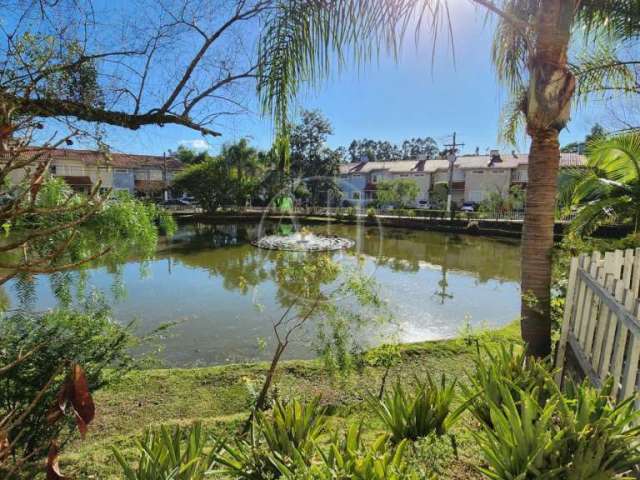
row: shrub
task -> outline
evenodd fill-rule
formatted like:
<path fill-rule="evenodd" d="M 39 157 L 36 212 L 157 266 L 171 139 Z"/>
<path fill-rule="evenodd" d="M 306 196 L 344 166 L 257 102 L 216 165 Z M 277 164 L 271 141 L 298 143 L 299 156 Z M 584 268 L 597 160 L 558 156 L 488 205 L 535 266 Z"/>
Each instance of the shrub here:
<path fill-rule="evenodd" d="M 544 404 L 540 403 L 536 386 L 530 393 L 516 387 L 501 386 L 501 404 L 490 401 L 489 408 L 491 425 L 485 423 L 481 433 L 474 433 L 488 466 L 480 469 L 487 477 L 495 480 L 510 479 L 610 479 L 629 473 L 640 462 L 640 452 L 638 445 L 640 427 L 632 426 L 640 414 L 634 410 L 633 397 L 615 406 L 610 399 L 613 384 L 610 380 L 600 391 L 584 384 L 574 388 L 566 395 L 557 390 Z"/>
<path fill-rule="evenodd" d="M 522 479 L 559 478 L 555 476 L 561 467 L 560 452 L 564 440 L 554 426 L 555 402 L 549 402 L 542 408 L 535 395 L 526 391 L 499 385 L 501 403 L 496 403 L 489 399 L 488 406 L 491 421 L 484 424 L 483 433 L 473 433 L 487 464 L 486 468 L 478 468 L 482 473 L 492 480 Z"/>
<path fill-rule="evenodd" d="M 609 478 L 629 471 L 640 463 L 640 450 L 637 443 L 640 438 L 640 426 L 636 426 L 640 417 L 640 412 L 635 409 L 635 395 L 615 405 L 611 400 L 613 391 L 613 379 L 609 378 L 601 390 L 595 389 L 585 383 L 578 386 L 570 385 L 567 394 L 560 396 L 559 406 L 561 425 L 567 439 L 565 464 L 570 478 Z"/>
<path fill-rule="evenodd" d="M 209 445 L 209 440 L 200 423 L 197 423 L 187 429 L 177 426 L 171 430 L 165 425 L 156 430 L 147 430 L 141 440 L 135 440 L 135 445 L 139 453 L 136 469 L 132 467 L 119 450 L 113 448 L 114 455 L 123 472 L 123 479 L 128 480 L 200 480 L 204 478 L 209 466 L 206 450 Z"/>
<path fill-rule="evenodd" d="M 50 424 L 47 418 L 51 406 L 57 403 L 56 396 L 65 381 L 63 374 L 52 377 L 58 366 L 69 364 L 80 364 L 85 372 L 89 390 L 94 391 L 102 387 L 110 380 L 124 372 L 131 364 L 131 359 L 127 352 L 133 341 L 130 330 L 113 322 L 108 308 L 98 300 L 85 303 L 81 311 L 57 310 L 40 315 L 21 313 L 0 317 L 0 366 L 33 349 L 34 353 L 0 378 L 0 420 L 13 411 L 25 411 L 47 382 L 51 381 L 50 386 L 38 403 L 21 423 L 19 436 L 14 432 L 9 432 L 9 438 L 15 440 L 15 448 L 35 460 L 46 455 L 47 447 L 52 440 L 71 433 L 75 421 L 72 417 Z"/>
<path fill-rule="evenodd" d="M 356 218 L 356 216 L 357 212 L 355 207 L 348 207 L 346 210 L 345 214 L 348 219 L 352 219 Z"/>
<path fill-rule="evenodd" d="M 452 405 L 455 398 L 455 381 L 446 386 L 446 378 L 444 373 L 438 386 L 429 375 L 424 383 L 417 380 L 412 394 L 407 395 L 399 382 L 395 386 L 391 392 L 385 395 L 382 400 L 372 400 L 372 406 L 375 412 L 385 425 L 391 436 L 391 441 L 396 444 L 406 439 L 413 441 L 434 434 L 438 436 L 445 435 L 466 407 L 466 403 L 453 412 Z"/>
<path fill-rule="evenodd" d="M 283 456 L 292 456 L 295 450 L 308 457 L 312 455 L 315 442 L 326 426 L 326 419 L 323 408 L 319 406 L 319 398 L 308 403 L 304 404 L 297 400 L 293 400 L 285 404 L 276 401 L 271 418 L 267 417 L 264 413 L 258 412 L 258 420 L 259 430 L 262 435 L 269 450 L 278 453 Z"/>
<path fill-rule="evenodd" d="M 220 467 L 221 473 L 228 474 L 240 479 L 266 479 L 277 478 L 284 473 L 296 471 L 301 465 L 309 465 L 314 456 L 316 440 L 326 427 L 326 419 L 317 399 L 305 405 L 297 400 L 283 404 L 276 402 L 271 416 L 258 412 L 250 433 L 250 441 L 239 439 L 233 444 L 223 443 L 220 452 L 215 454 L 213 459 Z"/>
<path fill-rule="evenodd" d="M 502 396 L 505 386 L 517 399 L 517 392 L 522 391 L 531 393 L 535 391 L 539 403 L 543 404 L 545 400 L 551 396 L 553 388 L 553 382 L 548 371 L 549 366 L 547 361 L 535 359 L 526 355 L 523 348 L 516 352 L 517 345 L 500 343 L 497 347 L 483 347 L 474 360 L 475 372 L 469 376 L 469 387 L 461 383 L 461 388 L 469 403 L 469 408 L 473 415 L 481 422 L 491 425 L 490 406 L 494 404 L 500 405 L 502 401 Z"/>
<path fill-rule="evenodd" d="M 367 218 L 370 220 L 374 220 L 376 217 L 376 210 L 373 208 L 368 208 L 367 211 Z"/>
<path fill-rule="evenodd" d="M 365 446 L 362 440 L 362 425 L 352 424 L 342 436 L 335 435 L 325 451 L 321 452 L 322 462 L 311 477 L 320 480 L 346 479 L 361 480 L 416 480 L 420 477 L 409 471 L 409 466 L 405 460 L 405 451 L 408 444 L 408 440 L 403 440 L 396 447 L 389 445 L 387 435 L 382 435 L 377 438 L 370 447 Z"/>

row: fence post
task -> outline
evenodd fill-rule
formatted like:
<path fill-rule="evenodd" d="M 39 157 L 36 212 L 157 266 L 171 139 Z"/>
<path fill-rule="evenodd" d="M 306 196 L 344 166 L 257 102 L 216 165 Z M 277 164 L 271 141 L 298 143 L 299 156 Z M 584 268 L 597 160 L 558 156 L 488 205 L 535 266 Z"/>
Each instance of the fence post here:
<path fill-rule="evenodd" d="M 556 383 L 561 387 L 563 376 L 566 357 L 566 347 L 569 333 L 571 329 L 571 320 L 574 303 L 575 292 L 576 288 L 576 279 L 579 259 L 575 256 L 571 261 L 567 292 L 565 303 L 563 321 L 560 338 L 556 355 Z"/>

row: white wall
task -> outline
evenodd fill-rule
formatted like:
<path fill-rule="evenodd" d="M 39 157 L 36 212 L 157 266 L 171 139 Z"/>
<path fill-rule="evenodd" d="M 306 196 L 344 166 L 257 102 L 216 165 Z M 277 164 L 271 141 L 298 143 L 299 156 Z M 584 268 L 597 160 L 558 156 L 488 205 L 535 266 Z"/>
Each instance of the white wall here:
<path fill-rule="evenodd" d="M 484 169 L 475 169 L 466 171 L 465 186 L 465 201 L 469 201 L 480 202 L 485 199 L 489 193 L 498 191 L 504 196 L 508 195 L 511 182 L 511 169 L 496 169 L 486 168 Z"/>

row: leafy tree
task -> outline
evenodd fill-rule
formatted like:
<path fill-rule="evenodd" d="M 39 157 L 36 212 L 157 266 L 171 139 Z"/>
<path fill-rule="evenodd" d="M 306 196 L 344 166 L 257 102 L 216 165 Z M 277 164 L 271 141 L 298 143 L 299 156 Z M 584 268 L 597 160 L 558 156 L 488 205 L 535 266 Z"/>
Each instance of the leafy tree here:
<path fill-rule="evenodd" d="M 409 208 L 415 205 L 415 201 L 420 191 L 418 184 L 414 180 L 406 179 L 397 179 L 393 180 L 386 180 L 378 182 L 376 186 L 376 192 L 377 202 L 382 205 L 393 205 L 402 208 Z"/>
<path fill-rule="evenodd" d="M 550 287 L 556 188 L 560 154 L 559 133 L 568 123 L 577 82 L 581 96 L 594 91 L 593 85 L 601 86 L 603 79 L 624 77 L 624 69 L 600 65 L 596 75 L 572 71 L 569 58 L 572 35 L 595 35 L 605 29 L 618 35 L 635 36 L 638 32 L 636 2 L 604 2 L 569 0 L 503 1 L 471 0 L 498 17 L 493 50 L 493 59 L 500 79 L 510 90 L 512 101 L 505 115 L 506 137 L 512 142 L 519 126 L 524 124 L 531 141 L 529 160 L 529 180 L 523 239 L 521 328 L 529 353 L 545 357 L 551 351 Z M 325 2 L 319 3 L 288 0 L 273 11 L 261 39 L 260 92 L 264 111 L 274 114 L 280 135 L 287 134 L 281 127 L 302 81 L 324 78 L 331 72 L 326 57 L 339 50 L 338 62 L 344 64 L 347 58 L 366 64 L 371 58 L 371 52 L 385 49 L 396 52 L 408 24 L 423 20 L 437 33 L 442 22 L 456 21 L 447 15 L 446 0 L 399 0 L 390 7 L 388 0 Z"/>
<path fill-rule="evenodd" d="M 589 134 L 587 134 L 583 142 L 573 142 L 566 145 L 562 147 L 561 152 L 566 153 L 572 153 L 585 154 L 588 144 L 597 139 L 602 137 L 606 135 L 604 128 L 600 124 L 596 123 L 592 128 Z"/>
<path fill-rule="evenodd" d="M 500 191 L 493 191 L 481 202 L 480 207 L 481 211 L 490 213 L 501 212 L 512 210 L 519 210 L 523 208 L 524 204 L 524 190 L 518 185 L 513 185 L 510 189 L 508 195 L 504 196 Z"/>
<path fill-rule="evenodd" d="M 333 132 L 329 121 L 318 111 L 312 111 L 304 110 L 301 115 L 300 123 L 293 125 L 291 132 L 291 172 L 295 177 L 302 178 L 306 185 L 309 192 L 309 199 L 312 204 L 316 205 L 327 201 L 327 196 L 333 194 L 334 199 L 339 190 L 335 184 L 334 178 L 338 171 L 338 166 L 342 159 L 339 151 L 333 150 L 326 146 L 327 137 Z"/>
<path fill-rule="evenodd" d="M 129 197 L 114 197 L 98 183 L 88 194 L 76 193 L 60 180 L 48 178 L 52 150 L 82 137 L 97 144 L 108 166 L 110 159 L 104 133 L 105 124 L 135 130 L 148 125 L 180 125 L 207 135 L 220 135 L 210 127 L 213 120 L 244 108 L 234 87 L 253 80 L 256 66 L 244 56 L 228 54 L 243 41 L 236 35 L 247 22 L 256 21 L 269 3 L 261 0 L 229 2 L 219 9 L 203 9 L 188 0 L 152 5 L 141 1 L 112 12 L 115 16 L 106 23 L 98 21 L 92 6 L 69 0 L 33 3 L 11 0 L 3 6 L 10 12 L 1 34 L 0 60 L 0 223 L 6 235 L 0 247 L 0 285 L 14 278 L 27 287 L 35 274 L 50 273 L 64 282 L 68 271 L 86 266 L 99 258 L 114 265 L 130 254 L 152 255 L 158 236 L 157 225 L 171 227 L 170 217 Z M 81 400 L 77 407 L 91 405 L 89 386 L 79 362 L 84 360 L 66 334 L 74 330 L 69 326 L 41 337 L 59 353 L 36 363 L 37 354 L 48 350 L 38 345 L 27 351 L 18 344 L 27 340 L 37 324 L 26 322 L 13 350 L 0 349 L 0 378 L 22 375 L 10 381 L 26 394 L 35 394 L 26 404 L 25 397 L 14 397 L 10 387 L 6 397 L 15 402 L 16 410 L 0 412 L 0 464 L 13 463 L 10 473 L 1 477 L 17 475 L 32 461 L 41 465 L 42 448 L 29 453 L 35 433 L 27 426 L 41 418 L 36 415 L 68 371 L 67 389 L 59 397 L 59 407 L 66 405 L 70 387 Z M 47 464 L 47 478 L 62 478 L 57 463 L 58 446 L 52 441 Z M 168 59 L 166 53 L 179 45 L 180 60 Z M 94 417 L 89 407 L 86 415 L 79 414 L 85 424 Z M 69 348 L 59 348 L 58 342 L 65 340 Z"/>
<path fill-rule="evenodd" d="M 8 441 L 13 444 L 13 452 L 19 458 L 31 456 L 34 461 L 46 455 L 49 444 L 55 439 L 67 441 L 76 422 L 76 418 L 68 417 L 60 422 L 51 422 L 52 409 L 59 401 L 55 398 L 65 380 L 62 360 L 83 366 L 89 389 L 94 390 L 103 386 L 115 376 L 123 375 L 134 364 L 128 351 L 136 342 L 129 328 L 114 322 L 110 314 L 109 307 L 97 298 L 89 298 L 78 312 L 64 309 L 38 314 L 20 312 L 0 318 L 0 357 L 3 361 L 15 359 L 32 352 L 25 360 L 0 377 L 0 418 L 4 419 L 14 411 L 25 412 L 43 387 L 49 383 L 49 387 L 41 393 L 40 401 L 31 408 L 30 413 L 17 425 L 6 431 Z M 4 470 L 3 463 L 0 458 L 0 475 Z"/>
<path fill-rule="evenodd" d="M 220 207 L 226 205 L 243 205 L 245 200 L 255 192 L 256 186 L 255 180 L 250 177 L 241 177 L 237 168 L 229 165 L 223 157 L 213 157 L 201 163 L 191 165 L 177 175 L 174 180 L 174 189 L 186 192 L 193 196 L 201 207 L 207 212 L 214 212 Z"/>
<path fill-rule="evenodd" d="M 256 192 L 260 177 L 262 177 L 263 167 L 260 162 L 260 158 L 256 149 L 251 147 L 247 139 L 243 138 L 237 142 L 223 145 L 221 157 L 226 164 L 229 171 L 234 171 L 237 176 L 236 186 L 238 189 L 234 203 L 237 205 L 244 205 L 246 201 L 251 199 Z"/>
<path fill-rule="evenodd" d="M 367 139 L 357 140 L 353 140 L 349 146 L 348 151 L 352 162 L 360 161 L 363 157 L 370 161 L 392 161 L 415 158 L 420 156 L 430 159 L 436 158 L 439 153 L 436 141 L 430 137 L 423 138 L 415 138 L 404 140 L 399 146 L 388 141 L 379 141 Z"/>
<path fill-rule="evenodd" d="M 207 151 L 198 151 L 187 147 L 183 145 L 180 145 L 175 153 L 176 158 L 186 165 L 200 163 L 206 160 L 211 157 Z"/>

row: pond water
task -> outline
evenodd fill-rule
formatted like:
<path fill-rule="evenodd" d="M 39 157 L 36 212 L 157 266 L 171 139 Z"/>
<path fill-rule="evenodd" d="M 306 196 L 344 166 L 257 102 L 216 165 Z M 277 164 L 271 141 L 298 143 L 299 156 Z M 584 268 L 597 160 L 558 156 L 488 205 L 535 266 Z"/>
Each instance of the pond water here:
<path fill-rule="evenodd" d="M 272 224 L 183 224 L 174 238 L 163 242 L 155 258 L 144 266 L 133 260 L 125 264 L 119 277 L 126 295 L 122 298 L 114 293 L 114 275 L 104 268 L 89 269 L 86 284 L 104 292 L 113 308 L 115 318 L 122 323 L 137 320 L 140 331 L 147 332 L 167 322 L 177 322 L 164 337 L 159 355 L 167 366 L 188 366 L 250 361 L 270 358 L 273 336 L 272 323 L 283 311 L 282 298 L 286 285 L 279 284 L 273 275 L 275 253 L 258 249 L 249 243 L 258 236 L 284 227 Z M 331 253 L 338 262 L 353 263 L 356 256 L 362 260 L 363 268 L 377 283 L 395 322 L 381 331 L 371 332 L 370 342 L 381 342 L 388 333 L 404 343 L 450 337 L 459 334 L 466 324 L 476 328 L 498 327 L 514 320 L 519 315 L 519 244 L 513 241 L 403 229 L 340 225 L 306 226 L 316 233 L 337 235 L 354 240 L 357 244 L 350 250 Z M 34 300 L 29 307 L 39 311 L 56 306 L 56 298 L 46 277 L 37 277 Z M 307 338 L 299 338 L 289 348 L 287 357 L 306 358 L 315 355 Z M 14 307 L 20 304 L 16 284 L 8 284 L 5 292 Z"/>

